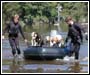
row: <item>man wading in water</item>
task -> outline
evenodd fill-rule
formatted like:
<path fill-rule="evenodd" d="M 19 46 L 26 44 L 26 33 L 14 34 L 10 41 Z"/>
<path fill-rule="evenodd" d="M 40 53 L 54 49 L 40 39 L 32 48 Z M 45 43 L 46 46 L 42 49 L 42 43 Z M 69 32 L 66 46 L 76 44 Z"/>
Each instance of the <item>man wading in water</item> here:
<path fill-rule="evenodd" d="M 23 37 L 25 42 L 27 43 L 27 40 L 26 40 L 23 32 L 21 27 L 19 23 L 19 15 L 14 15 L 14 16 L 11 22 L 8 24 L 7 25 L 4 30 L 3 33 L 2 39 L 3 38 L 4 40 L 4 35 L 7 30 L 9 34 L 8 36 L 10 45 L 12 49 L 12 53 L 15 58 L 17 55 L 18 53 L 18 57 L 21 58 L 20 53 L 21 55 L 21 52 L 19 46 L 19 40 L 18 36 L 19 32 L 21 33 L 22 37 Z M 16 53 L 17 50 L 17 54 Z"/>
<path fill-rule="evenodd" d="M 67 37 L 65 41 L 66 44 L 69 38 L 71 39 L 71 44 L 70 42 L 71 46 L 70 44 L 71 48 L 70 52 L 69 55 L 70 56 L 72 56 L 73 53 L 75 53 L 75 60 L 77 61 L 79 58 L 79 54 L 80 46 L 83 41 L 83 38 L 81 30 L 82 30 L 79 25 L 72 20 L 72 17 L 68 16 L 70 17 L 67 17 L 65 21 L 68 25 L 68 33 Z"/>

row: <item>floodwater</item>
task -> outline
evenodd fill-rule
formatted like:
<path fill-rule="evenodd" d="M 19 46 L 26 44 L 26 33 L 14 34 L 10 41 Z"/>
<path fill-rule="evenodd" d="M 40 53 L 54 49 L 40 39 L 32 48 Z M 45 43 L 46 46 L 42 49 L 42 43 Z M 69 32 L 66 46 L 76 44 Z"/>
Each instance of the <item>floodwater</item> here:
<path fill-rule="evenodd" d="M 11 50 L 8 39 L 4 39 L 2 42 L 2 73 L 88 73 L 88 60 L 89 62 L 88 57 L 88 43 L 87 41 L 83 41 L 85 42 L 81 45 L 80 54 L 80 61 L 78 62 L 73 62 L 69 61 L 69 62 L 61 60 L 26 60 L 24 59 L 18 60 L 18 58 L 13 58 L 11 51 Z M 24 41 L 20 41 L 20 48 L 23 54 L 23 49 L 24 51 L 26 47 L 27 49 L 26 43 L 25 45 Z"/>

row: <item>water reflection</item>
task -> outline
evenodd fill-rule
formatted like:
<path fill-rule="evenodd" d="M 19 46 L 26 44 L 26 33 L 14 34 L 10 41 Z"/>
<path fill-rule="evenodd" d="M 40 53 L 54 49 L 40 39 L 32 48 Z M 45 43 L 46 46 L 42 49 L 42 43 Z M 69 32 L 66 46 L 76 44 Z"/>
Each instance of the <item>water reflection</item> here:
<path fill-rule="evenodd" d="M 12 64 L 10 65 L 10 69 L 11 73 L 18 73 L 22 71 L 23 67 L 23 61 L 22 61 L 17 58 L 13 58 L 12 60 Z"/>
<path fill-rule="evenodd" d="M 81 67 L 79 62 L 74 62 L 74 65 L 71 66 L 67 69 L 71 72 L 77 73 L 81 73 L 80 72 L 82 68 L 83 67 Z"/>
<path fill-rule="evenodd" d="M 81 47 L 80 54 L 80 59 L 83 59 L 83 57 L 84 59 L 85 57 L 84 61 L 76 62 L 71 62 L 73 61 L 67 62 L 60 60 L 56 60 L 58 61 L 54 60 L 51 61 L 50 59 L 49 61 L 45 60 L 40 61 L 38 60 L 26 60 L 22 59 L 24 60 L 20 60 L 17 58 L 13 58 L 11 53 L 11 49 L 8 43 L 7 47 L 5 43 L 5 42 L 9 42 L 6 40 L 3 41 L 2 52 L 2 64 L 3 62 L 2 67 L 2 72 L 5 73 L 83 73 L 81 72 L 86 73 L 88 72 L 88 48 L 88 43 L 84 43 Z M 21 50 L 23 51 L 26 47 L 24 43 L 21 43 L 20 46 Z M 85 56 L 86 57 L 87 57 L 86 59 Z"/>
<path fill-rule="evenodd" d="M 54 61 L 38 61 L 28 60 L 30 61 L 23 60 L 16 58 L 12 59 L 9 59 L 4 66 L 4 63 L 3 66 L 3 72 L 16 73 L 83 73 L 81 72 L 86 73 L 87 73 L 88 68 L 87 65 L 88 67 L 87 63 L 83 62 L 85 63 L 82 62 L 82 64 L 80 60 L 80 62 L 72 62 L 58 61 L 56 63 L 55 59 Z"/>
<path fill-rule="evenodd" d="M 24 61 L 26 60 L 19 60 L 18 58 L 14 58 L 12 61 L 12 65 L 11 63 L 10 68 L 11 73 L 64 73 L 62 72 L 67 73 L 80 73 L 80 72 L 82 68 L 82 65 L 81 67 L 79 62 L 75 62 L 71 64 L 71 63 L 68 64 L 58 65 L 60 62 L 57 64 L 48 64 L 50 63 L 46 64 L 41 64 L 37 63 L 39 64 L 32 63 L 34 61 L 30 61 L 29 60 L 30 64 L 29 63 L 27 64 L 24 63 L 28 63 Z M 53 63 L 55 63 L 54 60 Z M 47 62 L 47 61 L 46 60 L 46 62 Z M 45 63 L 45 62 L 44 61 L 44 63 Z"/>

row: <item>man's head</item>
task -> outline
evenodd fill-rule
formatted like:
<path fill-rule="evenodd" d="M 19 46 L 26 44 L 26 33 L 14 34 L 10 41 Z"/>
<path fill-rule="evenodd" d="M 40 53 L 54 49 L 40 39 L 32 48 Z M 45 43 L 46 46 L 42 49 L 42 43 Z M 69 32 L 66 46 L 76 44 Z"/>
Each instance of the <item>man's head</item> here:
<path fill-rule="evenodd" d="M 13 20 L 15 23 L 18 23 L 19 19 L 19 15 L 15 14 L 17 15 L 14 15 Z"/>
<path fill-rule="evenodd" d="M 73 25 L 73 22 L 72 17 L 68 16 L 67 18 L 66 16 L 65 22 L 69 25 Z"/>

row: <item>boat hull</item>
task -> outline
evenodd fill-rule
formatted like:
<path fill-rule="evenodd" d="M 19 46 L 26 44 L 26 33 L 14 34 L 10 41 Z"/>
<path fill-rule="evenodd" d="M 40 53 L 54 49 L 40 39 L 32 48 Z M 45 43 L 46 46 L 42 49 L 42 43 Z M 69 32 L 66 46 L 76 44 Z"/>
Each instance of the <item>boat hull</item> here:
<path fill-rule="evenodd" d="M 58 58 L 63 59 L 64 56 L 66 55 L 65 48 L 55 47 L 43 47 L 35 46 L 31 46 L 29 47 L 25 50 L 24 51 L 24 58 L 27 59 L 44 59 L 47 60 L 45 59 L 49 60 Z"/>

